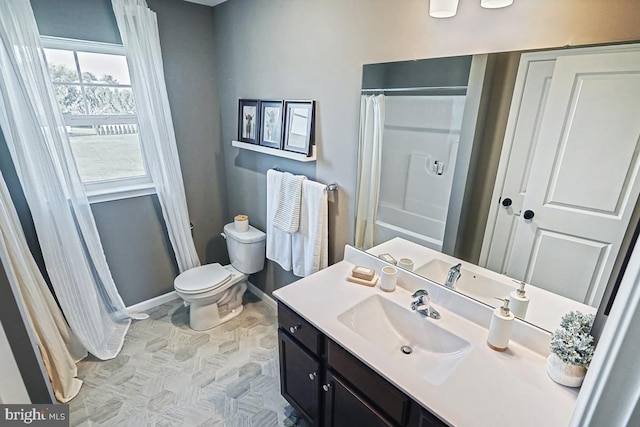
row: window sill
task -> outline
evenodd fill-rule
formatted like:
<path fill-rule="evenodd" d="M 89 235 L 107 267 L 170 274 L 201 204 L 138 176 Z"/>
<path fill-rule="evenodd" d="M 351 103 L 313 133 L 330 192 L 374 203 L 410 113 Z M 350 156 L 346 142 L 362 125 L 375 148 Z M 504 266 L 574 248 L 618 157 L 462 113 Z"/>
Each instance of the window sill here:
<path fill-rule="evenodd" d="M 156 194 L 156 190 L 154 185 L 150 183 L 140 184 L 100 190 L 87 191 L 87 197 L 90 204 L 106 202 L 149 195 Z"/>

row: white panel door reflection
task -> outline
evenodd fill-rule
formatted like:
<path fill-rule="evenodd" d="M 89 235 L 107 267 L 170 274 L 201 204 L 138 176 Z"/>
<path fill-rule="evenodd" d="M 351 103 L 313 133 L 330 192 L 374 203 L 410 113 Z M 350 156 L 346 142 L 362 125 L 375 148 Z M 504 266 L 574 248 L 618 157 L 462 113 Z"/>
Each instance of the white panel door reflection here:
<path fill-rule="evenodd" d="M 506 274 L 595 307 L 600 301 L 624 236 L 640 190 L 638 175 L 638 155 L 640 130 L 640 54 L 627 52 L 565 57 L 557 59 L 542 121 L 528 184 Z"/>

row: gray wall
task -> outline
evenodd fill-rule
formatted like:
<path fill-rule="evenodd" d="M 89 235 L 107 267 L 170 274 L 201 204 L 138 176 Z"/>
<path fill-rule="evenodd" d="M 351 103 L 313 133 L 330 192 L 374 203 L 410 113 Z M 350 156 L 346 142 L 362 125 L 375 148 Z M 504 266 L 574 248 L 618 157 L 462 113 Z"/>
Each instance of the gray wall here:
<path fill-rule="evenodd" d="M 290 0 L 230 0 L 214 8 L 213 26 L 217 51 L 218 81 L 226 171 L 229 214 L 246 213 L 254 225 L 265 227 L 265 169 L 275 166 L 325 182 L 338 182 L 340 190 L 336 203 L 330 204 L 330 261 L 342 260 L 344 244 L 352 242 L 353 236 L 359 109 L 359 92 L 363 65 L 372 63 L 517 50 L 636 39 L 640 38 L 637 16 L 640 12 L 640 2 L 591 0 L 587 8 L 581 0 L 516 1 L 510 8 L 495 10 L 481 9 L 479 2 L 461 2 L 457 17 L 450 19 L 433 19 L 428 17 L 427 2 L 423 0 L 330 0 L 316 1 Z M 317 116 L 316 137 L 319 159 L 315 164 L 305 165 L 231 147 L 230 143 L 236 136 L 238 98 L 317 99 Z M 267 269 L 254 280 L 267 293 L 294 279 L 270 262 Z"/>
<path fill-rule="evenodd" d="M 486 82 L 488 93 L 485 100 L 485 116 L 481 119 L 484 125 L 477 136 L 474 149 L 477 153 L 476 163 L 473 172 L 469 177 L 468 196 L 464 209 L 467 214 L 459 232 L 456 256 L 467 261 L 478 264 L 492 196 L 504 138 L 506 127 L 520 56 L 520 52 L 490 54 L 491 70 Z"/>
<path fill-rule="evenodd" d="M 213 33 L 211 26 L 212 8 L 176 0 L 149 0 L 148 4 L 157 14 L 164 64 L 165 76 L 183 174 L 189 212 L 194 226 L 194 240 L 202 262 L 228 262 L 225 244 L 219 234 L 227 220 L 225 173 L 219 129 L 219 114 L 217 101 Z M 171 291 L 177 270 L 156 197 L 148 196 L 100 203 L 92 206 L 107 258 L 116 284 L 126 304 L 130 305 Z M 33 0 L 32 5 L 41 34 L 46 35 L 114 43 L 121 42 L 109 0 Z M 0 170 L 5 174 L 33 252 L 42 264 L 31 218 L 4 143 L 0 137 Z"/>
<path fill-rule="evenodd" d="M 434 93 L 433 88 L 443 87 L 449 88 L 459 86 L 467 87 L 469 77 L 469 72 L 472 60 L 472 56 L 460 56 L 456 57 L 415 60 L 386 63 L 368 64 L 363 66 L 362 89 L 422 88 L 431 87 L 430 95 Z M 385 95 L 406 95 L 407 91 L 400 92 L 389 92 Z M 451 90 L 447 90 L 445 94 L 452 94 Z"/>

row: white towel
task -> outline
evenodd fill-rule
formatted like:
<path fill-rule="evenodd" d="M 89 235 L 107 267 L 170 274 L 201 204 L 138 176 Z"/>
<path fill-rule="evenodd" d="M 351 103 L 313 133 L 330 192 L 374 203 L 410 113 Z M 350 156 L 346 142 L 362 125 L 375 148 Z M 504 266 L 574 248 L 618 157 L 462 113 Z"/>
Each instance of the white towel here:
<path fill-rule="evenodd" d="M 292 244 L 293 272 L 296 276 L 304 277 L 316 272 L 328 266 L 328 206 L 326 185 L 305 179 L 302 185 L 302 196 L 300 222 L 298 232 L 292 235 Z"/>
<path fill-rule="evenodd" d="M 274 219 L 274 226 L 288 233 L 295 233 L 299 227 L 302 186 L 303 181 L 307 179 L 304 175 L 293 175 L 285 171 L 282 177 Z"/>
<path fill-rule="evenodd" d="M 283 173 L 271 169 L 267 171 L 267 205 L 266 254 L 267 258 L 279 264 L 285 271 L 290 271 L 292 267 L 292 259 L 291 255 L 292 247 L 292 235 L 274 226 L 274 217 L 279 198 Z"/>

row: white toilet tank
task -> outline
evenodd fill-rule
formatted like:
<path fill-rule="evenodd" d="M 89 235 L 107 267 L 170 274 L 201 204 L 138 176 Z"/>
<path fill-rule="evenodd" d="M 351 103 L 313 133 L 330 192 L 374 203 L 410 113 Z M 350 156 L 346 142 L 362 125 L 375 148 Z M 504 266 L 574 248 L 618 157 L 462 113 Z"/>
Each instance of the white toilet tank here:
<path fill-rule="evenodd" d="M 264 266 L 265 256 L 266 234 L 250 225 L 249 230 L 245 232 L 240 232 L 236 231 L 234 222 L 224 225 L 224 234 L 226 237 L 227 247 L 231 265 L 239 271 L 245 274 L 251 274 L 262 270 Z"/>

